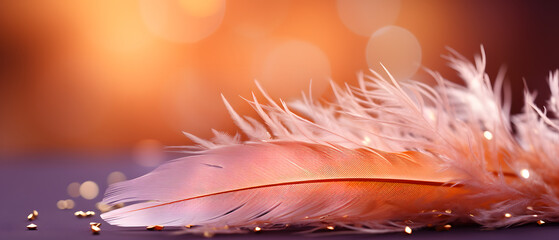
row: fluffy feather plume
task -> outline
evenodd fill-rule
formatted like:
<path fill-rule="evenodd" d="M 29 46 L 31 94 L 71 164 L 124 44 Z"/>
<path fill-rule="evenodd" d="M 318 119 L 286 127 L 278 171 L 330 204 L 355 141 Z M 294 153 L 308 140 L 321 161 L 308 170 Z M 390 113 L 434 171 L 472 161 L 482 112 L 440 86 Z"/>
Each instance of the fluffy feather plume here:
<path fill-rule="evenodd" d="M 329 104 L 317 103 L 307 96 L 289 106 L 284 102 L 276 103 L 263 92 L 268 104 L 262 104 L 254 97 L 249 101 L 262 119 L 262 123 L 252 118 L 239 116 L 225 100 L 226 106 L 247 140 L 242 142 L 240 136 L 231 137 L 216 131 L 212 141 L 185 134 L 199 145 L 183 149 L 196 155 L 165 163 L 154 171 L 136 179 L 111 185 L 103 201 L 108 204 L 129 203 L 134 204 L 101 215 L 108 223 L 123 226 L 163 225 L 168 226 L 199 225 L 198 231 L 230 232 L 258 227 L 264 230 L 282 228 L 287 224 L 323 227 L 340 226 L 364 232 L 402 231 L 406 225 L 413 228 L 457 222 L 474 222 L 490 228 L 507 226 L 543 220 L 559 221 L 559 159 L 559 121 L 551 117 L 559 113 L 559 72 L 550 73 L 549 80 L 551 94 L 547 109 L 538 109 L 533 102 L 534 96 L 526 91 L 524 113 L 510 117 L 510 93 L 503 89 L 502 74 L 492 84 L 485 70 L 486 59 L 483 52 L 471 63 L 454 52 L 447 59 L 464 81 L 466 86 L 450 83 L 435 72 L 430 72 L 439 84 L 434 88 L 419 82 L 397 82 L 391 77 L 387 81 L 374 72 L 374 76 L 360 75 L 358 87 L 332 85 L 336 100 Z"/>

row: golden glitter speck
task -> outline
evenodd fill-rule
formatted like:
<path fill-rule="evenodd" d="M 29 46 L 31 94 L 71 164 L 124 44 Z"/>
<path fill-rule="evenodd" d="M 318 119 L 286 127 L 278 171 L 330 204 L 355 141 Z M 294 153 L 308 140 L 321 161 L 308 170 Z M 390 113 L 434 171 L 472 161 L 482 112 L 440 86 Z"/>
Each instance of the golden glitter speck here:
<path fill-rule="evenodd" d="M 30 221 L 35 220 L 36 217 L 35 216 L 33 213 L 30 213 L 27 217 L 28 220 Z"/>
<path fill-rule="evenodd" d="M 449 224 L 447 224 L 443 226 L 444 229 L 448 231 L 449 230 L 450 230 L 452 226 Z"/>
<path fill-rule="evenodd" d="M 504 216 L 507 218 L 509 218 L 513 216 L 509 213 L 505 213 Z"/>
<path fill-rule="evenodd" d="M 157 230 L 155 231 L 160 231 L 164 229 L 164 227 L 160 225 L 149 225 L 151 226 L 147 226 L 146 229 L 147 230 L 152 231 Z"/>
<path fill-rule="evenodd" d="M 538 225 L 542 225 L 546 223 L 545 222 L 544 220 L 538 220 L 537 223 Z"/>
<path fill-rule="evenodd" d="M 101 223 L 95 222 L 90 222 L 90 224 L 89 222 L 90 226 L 95 226 L 100 227 L 101 225 Z"/>
<path fill-rule="evenodd" d="M 90 225 L 92 233 L 95 234 L 99 234 L 101 230 L 99 226 L 91 225 Z"/>
<path fill-rule="evenodd" d="M 85 212 L 81 211 L 76 211 L 74 214 L 74 216 L 79 217 L 83 217 L 87 216 Z"/>
<path fill-rule="evenodd" d="M 96 213 L 93 211 L 87 211 L 85 212 L 86 216 L 94 216 Z"/>
<path fill-rule="evenodd" d="M 412 234 L 412 229 L 408 226 L 406 226 L 404 230 L 405 233 L 408 234 Z"/>
<path fill-rule="evenodd" d="M 30 224 L 25 227 L 29 230 L 37 230 L 37 225 L 32 223 Z"/>
<path fill-rule="evenodd" d="M 254 231 L 257 232 L 261 231 L 262 229 L 261 228 L 257 226 L 257 227 L 254 228 Z"/>
<path fill-rule="evenodd" d="M 82 183 L 79 188 L 80 195 L 85 199 L 89 200 L 93 199 L 97 197 L 99 193 L 99 188 L 97 184 L 95 182 L 91 181 L 87 181 L 83 183 Z"/>
<path fill-rule="evenodd" d="M 36 217 L 38 217 L 38 211 L 37 210 L 33 210 L 32 214 Z"/>
<path fill-rule="evenodd" d="M 489 131 L 485 131 L 484 130 L 483 135 L 487 140 L 492 140 L 493 138 L 493 134 Z"/>
<path fill-rule="evenodd" d="M 527 169 L 522 169 L 520 172 L 520 174 L 523 178 L 528 179 L 530 176 L 530 171 Z"/>
<path fill-rule="evenodd" d="M 333 230 L 336 228 L 333 226 L 327 226 L 326 228 L 329 230 Z"/>

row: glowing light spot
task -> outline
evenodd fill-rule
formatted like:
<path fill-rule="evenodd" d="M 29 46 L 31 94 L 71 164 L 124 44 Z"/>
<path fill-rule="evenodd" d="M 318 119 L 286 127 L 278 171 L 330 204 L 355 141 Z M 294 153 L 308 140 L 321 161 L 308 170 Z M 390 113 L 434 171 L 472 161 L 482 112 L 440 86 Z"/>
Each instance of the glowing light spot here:
<path fill-rule="evenodd" d="M 489 131 L 485 131 L 484 130 L 483 135 L 487 140 L 492 140 L 493 136 L 493 134 Z"/>
<path fill-rule="evenodd" d="M 449 230 L 450 230 L 452 226 L 449 224 L 447 224 L 443 226 L 443 229 L 448 231 Z"/>
<path fill-rule="evenodd" d="M 223 4 L 221 0 L 206 0 L 202 1 L 196 0 L 178 0 L 179 6 L 183 7 L 186 13 L 192 16 L 197 17 L 207 17 L 215 14 L 219 11 L 221 3 L 222 4 Z"/>
<path fill-rule="evenodd" d="M 537 223 L 538 225 L 542 225 L 546 223 L 545 222 L 544 220 L 538 220 Z"/>
<path fill-rule="evenodd" d="M 133 158 L 139 165 L 147 167 L 151 167 L 155 166 L 159 164 L 163 161 L 164 157 L 164 147 L 159 141 L 151 139 L 146 139 L 137 143 L 133 151 Z"/>
<path fill-rule="evenodd" d="M 95 182 L 91 181 L 86 181 L 80 185 L 79 191 L 81 196 L 85 199 L 89 200 L 93 199 L 98 196 L 99 191 L 99 187 L 98 186 Z"/>
<path fill-rule="evenodd" d="M 504 217 L 505 216 L 507 218 L 509 218 L 513 216 L 509 213 L 505 213 Z"/>
<path fill-rule="evenodd" d="M 365 136 L 363 141 L 362 142 L 363 145 L 368 145 L 371 141 L 371 139 L 369 137 Z"/>
<path fill-rule="evenodd" d="M 329 230 L 333 230 L 336 228 L 333 226 L 327 226 L 326 228 Z"/>
<path fill-rule="evenodd" d="M 401 80 L 408 79 L 413 76 L 421 65 L 422 52 L 420 44 L 414 35 L 406 29 L 395 26 L 387 26 L 376 31 L 369 39 L 366 49 L 366 58 L 369 67 L 376 72 L 387 78 L 388 76 L 382 66 L 383 64 L 393 77 L 397 80 Z"/>
<path fill-rule="evenodd" d="M 364 36 L 370 36 L 375 31 L 384 26 L 393 24 L 396 20 L 399 14 L 401 2 L 397 0 L 337 0 L 337 10 L 340 18 L 346 27 L 355 33 Z"/>
<path fill-rule="evenodd" d="M 522 169 L 520 172 L 520 174 L 523 178 L 528 179 L 530 176 L 530 171 L 527 169 Z"/>
<path fill-rule="evenodd" d="M 448 209 L 444 211 L 446 212 L 444 213 L 451 214 L 452 212 L 452 210 Z"/>
<path fill-rule="evenodd" d="M 71 199 L 66 199 L 68 200 L 64 200 L 66 208 L 67 209 L 73 209 L 75 206 L 75 202 Z"/>
<path fill-rule="evenodd" d="M 100 202 L 99 202 L 95 204 L 95 207 L 100 211 L 103 213 L 108 211 L 111 210 L 111 206 L 108 205 L 104 203 Z"/>
<path fill-rule="evenodd" d="M 69 196 L 76 198 L 80 196 L 79 187 L 80 187 L 80 183 L 78 182 L 71 182 L 67 187 L 67 192 Z"/>
<path fill-rule="evenodd" d="M 116 171 L 112 172 L 107 176 L 107 183 L 110 185 L 119 182 L 127 180 L 126 179 L 126 177 L 122 172 Z"/>
<path fill-rule="evenodd" d="M 62 209 L 60 210 L 66 209 L 66 201 L 64 200 L 60 200 L 56 202 L 58 203 L 56 204 L 58 209 Z"/>
<path fill-rule="evenodd" d="M 299 98 L 302 92 L 307 92 L 312 79 L 312 91 L 314 95 L 319 96 L 329 87 L 329 81 L 331 74 L 330 63 L 325 53 L 319 48 L 311 43 L 300 41 L 292 40 L 279 45 L 272 49 L 260 65 L 260 59 L 256 63 L 257 79 L 272 97 L 276 98 L 280 97 L 287 100 L 294 98 Z"/>
<path fill-rule="evenodd" d="M 256 232 L 258 232 L 262 230 L 260 227 L 255 227 L 254 230 Z"/>
<path fill-rule="evenodd" d="M 217 30 L 223 19 L 225 11 L 225 0 L 207 0 L 203 1 L 183 0 L 179 1 L 161 0 L 140 0 L 140 9 L 143 20 L 150 32 L 165 39 L 176 42 L 193 43 L 201 40 L 207 37 Z"/>
<path fill-rule="evenodd" d="M 404 230 L 405 233 L 408 234 L 412 234 L 412 229 L 408 226 L 406 226 Z"/>

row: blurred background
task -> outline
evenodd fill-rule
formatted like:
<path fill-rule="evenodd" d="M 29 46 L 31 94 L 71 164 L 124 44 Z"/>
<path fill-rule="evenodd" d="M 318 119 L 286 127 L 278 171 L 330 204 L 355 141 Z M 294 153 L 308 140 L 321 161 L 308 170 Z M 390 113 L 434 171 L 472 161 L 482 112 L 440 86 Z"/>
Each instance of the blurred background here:
<path fill-rule="evenodd" d="M 20 155 L 65 152 L 89 154 L 129 151 L 149 157 L 164 145 L 186 145 L 191 143 L 180 132 L 186 131 L 204 138 L 210 137 L 212 128 L 234 134 L 236 130 L 221 100 L 220 93 L 242 114 L 253 115 L 249 105 L 239 96 L 250 97 L 251 91 L 257 91 L 254 80 L 258 80 L 275 99 L 292 100 L 308 89 L 310 79 L 314 98 L 329 99 L 329 81 L 356 83 L 356 73 L 380 69 L 379 62 L 383 62 L 398 79 L 411 78 L 432 84 L 431 78 L 423 71 L 423 67 L 438 71 L 451 80 L 459 80 L 440 56 L 448 53 L 446 47 L 450 47 L 471 59 L 483 43 L 488 57 L 488 72 L 493 79 L 501 66 L 507 66 L 507 79 L 512 84 L 515 112 L 520 110 L 524 79 L 530 89 L 540 93 L 539 105 L 544 103 L 540 96 L 548 94 L 546 78 L 550 71 L 559 68 L 559 19 L 555 16 L 559 10 L 557 1 L 484 0 L 370 0 L 296 0 L 261 1 L 257 0 L 118 0 L 46 0 L 40 1 L 22 0 L 18 1 L 0 1 L 0 156 L 2 161 L 9 161 Z"/>

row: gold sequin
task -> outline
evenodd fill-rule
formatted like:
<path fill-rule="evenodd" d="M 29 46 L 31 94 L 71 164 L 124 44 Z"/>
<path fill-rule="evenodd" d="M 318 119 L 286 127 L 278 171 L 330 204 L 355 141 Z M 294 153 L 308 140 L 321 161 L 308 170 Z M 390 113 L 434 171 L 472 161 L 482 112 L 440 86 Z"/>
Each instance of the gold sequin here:
<path fill-rule="evenodd" d="M 37 225 L 32 223 L 26 226 L 28 230 L 37 230 Z"/>
<path fill-rule="evenodd" d="M 89 222 L 90 226 L 94 226 L 99 227 L 101 226 L 101 223 L 95 222 L 90 222 L 90 224 Z"/>
<path fill-rule="evenodd" d="M 77 211 L 73 214 L 77 217 L 85 217 L 87 216 L 85 212 L 81 211 Z"/>
<path fill-rule="evenodd" d="M 90 217 L 88 216 L 94 216 L 95 214 L 95 212 L 93 211 L 89 211 L 85 212 L 86 216 Z"/>
<path fill-rule="evenodd" d="M 537 223 L 538 225 L 542 225 L 546 223 L 545 222 L 544 220 L 538 220 Z"/>
<path fill-rule="evenodd" d="M 32 213 L 30 213 L 27 217 L 28 220 L 30 221 L 35 220 L 36 216 Z"/>
<path fill-rule="evenodd" d="M 408 226 L 406 226 L 404 230 L 404 231 L 406 234 L 410 234 L 411 236 L 412 232 L 412 229 Z"/>
<path fill-rule="evenodd" d="M 150 231 L 155 231 L 153 230 L 160 231 L 164 229 L 164 227 L 160 225 L 149 225 L 151 226 L 147 226 L 146 229 Z"/>
<path fill-rule="evenodd" d="M 99 226 L 91 225 L 90 228 L 91 226 L 91 230 L 93 234 L 99 234 L 99 233 L 101 230 Z"/>

